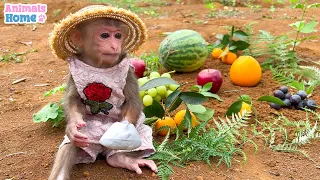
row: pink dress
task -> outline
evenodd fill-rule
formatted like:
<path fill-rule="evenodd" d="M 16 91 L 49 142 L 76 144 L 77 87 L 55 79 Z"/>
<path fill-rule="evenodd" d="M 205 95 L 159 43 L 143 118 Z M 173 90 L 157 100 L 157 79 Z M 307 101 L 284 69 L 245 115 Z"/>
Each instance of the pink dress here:
<path fill-rule="evenodd" d="M 113 67 L 104 69 L 90 66 L 86 64 L 74 57 L 68 58 L 69 64 L 70 72 L 74 80 L 78 92 L 86 105 L 87 113 L 84 119 L 86 126 L 81 129 L 80 132 L 84 133 L 91 139 L 97 141 L 101 138 L 105 131 L 115 122 L 123 120 L 119 119 L 121 111 L 121 107 L 125 100 L 123 91 L 126 81 L 127 74 L 130 66 L 130 61 L 127 59 L 122 60 L 119 64 Z M 136 127 L 141 137 L 142 145 L 133 151 L 142 151 L 143 157 L 147 157 L 156 152 L 155 151 L 152 141 L 152 129 L 143 123 L 145 118 L 145 117 L 142 111 L 137 122 Z M 81 148 L 85 151 L 80 152 L 77 157 L 77 163 L 90 163 L 95 161 L 98 154 L 101 153 L 107 158 L 118 152 L 129 152 L 124 150 L 112 150 L 98 144 L 90 144 L 89 147 Z M 65 136 L 63 141 L 59 148 L 60 148 L 65 144 L 70 142 L 69 138 Z"/>

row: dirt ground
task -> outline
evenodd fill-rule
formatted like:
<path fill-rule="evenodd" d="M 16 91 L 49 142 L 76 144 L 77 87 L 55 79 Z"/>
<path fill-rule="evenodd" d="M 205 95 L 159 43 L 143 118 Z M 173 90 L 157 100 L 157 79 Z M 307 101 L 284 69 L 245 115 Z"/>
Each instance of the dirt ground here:
<path fill-rule="evenodd" d="M 3 14 L 0 14 L 0 40 L 1 54 L 8 49 L 12 52 L 23 52 L 33 48 L 39 51 L 24 56 L 24 63 L 0 63 L 0 179 L 47 179 L 57 149 L 62 140 L 64 133 L 64 128 L 52 128 L 50 123 L 34 124 L 31 116 L 47 103 L 61 98 L 61 94 L 47 98 L 43 98 L 43 92 L 62 84 L 66 79 L 68 72 L 67 63 L 54 57 L 48 45 L 48 36 L 56 22 L 64 16 L 81 8 L 90 3 L 85 1 L 59 0 L 55 1 L 44 0 L 37 1 L 31 0 L 26 3 L 48 3 L 47 22 L 43 25 L 37 25 L 33 32 L 33 25 L 7 25 L 3 23 Z M 277 35 L 284 33 L 290 30 L 289 24 L 297 21 L 301 14 L 301 10 L 292 10 L 283 5 L 277 5 L 274 14 L 269 11 L 270 4 L 264 3 L 261 12 L 254 12 L 241 4 L 236 7 L 238 13 L 233 16 L 223 16 L 212 18 L 207 17 L 209 11 L 200 0 L 186 1 L 185 5 L 178 5 L 174 1 L 158 7 L 159 17 L 151 17 L 144 14 L 140 15 L 149 29 L 149 39 L 135 55 L 139 55 L 144 52 L 157 51 L 160 43 L 164 37 L 159 35 L 163 32 L 168 32 L 186 28 L 196 30 L 209 42 L 214 42 L 216 33 L 227 33 L 224 27 L 233 25 L 237 28 L 243 28 L 245 23 L 256 22 L 254 26 L 255 31 L 266 30 Z M 261 179 L 265 180 L 272 179 L 320 179 L 320 170 L 309 160 L 298 154 L 275 152 L 264 146 L 262 140 L 257 140 L 259 147 L 258 152 L 254 155 L 254 148 L 250 145 L 243 147 L 248 159 L 245 164 L 235 161 L 230 169 L 223 165 L 216 168 L 217 160 L 212 160 L 213 170 L 203 163 L 195 162 L 185 168 L 174 168 L 175 172 L 171 179 Z M 241 90 L 241 94 L 249 94 L 257 108 L 260 121 L 270 121 L 269 117 L 275 110 L 269 108 L 269 104 L 256 101 L 261 95 L 269 95 L 281 85 L 274 81 L 269 71 L 264 71 L 260 82 L 256 87 L 246 88 L 234 86 L 228 76 L 229 66 L 213 60 L 208 56 L 206 63 L 202 68 L 195 72 L 186 74 L 173 74 L 173 78 L 181 83 L 186 82 L 196 85 L 196 75 L 201 69 L 212 68 L 220 70 L 223 75 L 223 84 L 218 94 L 224 101 L 220 103 L 213 99 L 203 104 L 215 110 L 215 118 L 223 116 L 227 109 L 237 98 L 236 94 L 223 92 L 230 90 Z M 94 164 L 82 165 L 75 165 L 72 174 L 72 179 L 158 179 L 148 168 L 143 168 L 143 175 L 139 176 L 128 170 L 113 168 L 108 165 L 103 158 L 99 158 Z M 297 52 L 302 59 L 320 61 L 320 47 L 319 38 L 299 45 Z M 320 142 L 315 141 L 302 147 L 316 162 L 320 162 L 319 149 Z M 304 111 L 282 109 L 279 111 L 292 120 L 302 120 L 306 117 Z M 310 10 L 306 16 L 308 20 L 314 18 L 320 22 L 320 9 Z M 313 99 L 320 104 L 319 88 L 314 91 Z M 25 82 L 12 85 L 13 81 L 22 78 L 26 78 Z M 33 42 L 30 48 L 19 42 Z M 56 16 L 52 16 L 56 9 L 61 9 L 61 13 Z M 34 85 L 48 83 L 49 86 L 38 87 Z M 223 11 L 223 5 L 218 5 L 218 9 Z M 89 177 L 84 177 L 84 172 L 89 172 Z M 0 9 L 3 12 L 3 0 Z M 150 4 L 139 4 L 144 7 Z M 317 0 L 311 0 L 307 2 L 317 2 Z M 265 59 L 259 58 L 260 63 Z M 240 161 L 240 157 L 235 157 Z"/>

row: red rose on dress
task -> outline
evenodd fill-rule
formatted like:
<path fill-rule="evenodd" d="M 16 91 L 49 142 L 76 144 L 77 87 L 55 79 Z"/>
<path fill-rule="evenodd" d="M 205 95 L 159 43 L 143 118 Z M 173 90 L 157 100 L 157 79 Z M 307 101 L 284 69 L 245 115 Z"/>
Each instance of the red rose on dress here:
<path fill-rule="evenodd" d="M 104 84 L 100 83 L 91 83 L 87 85 L 87 86 L 83 91 L 88 100 L 91 100 L 99 102 L 103 102 L 110 97 L 112 90 L 111 88 L 105 86 Z"/>

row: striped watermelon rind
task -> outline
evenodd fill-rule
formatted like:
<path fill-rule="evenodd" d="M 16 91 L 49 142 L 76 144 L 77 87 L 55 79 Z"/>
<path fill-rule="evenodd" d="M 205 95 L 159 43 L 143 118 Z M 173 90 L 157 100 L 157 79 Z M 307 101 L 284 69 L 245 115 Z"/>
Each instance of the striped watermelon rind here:
<path fill-rule="evenodd" d="M 184 29 L 180 30 L 174 32 L 168 36 L 161 42 L 159 50 L 159 61 L 166 69 L 170 70 L 174 70 L 178 72 L 191 72 L 196 70 L 203 66 L 206 60 L 208 54 L 207 47 L 207 43 L 200 34 L 195 31 L 191 30 Z"/>

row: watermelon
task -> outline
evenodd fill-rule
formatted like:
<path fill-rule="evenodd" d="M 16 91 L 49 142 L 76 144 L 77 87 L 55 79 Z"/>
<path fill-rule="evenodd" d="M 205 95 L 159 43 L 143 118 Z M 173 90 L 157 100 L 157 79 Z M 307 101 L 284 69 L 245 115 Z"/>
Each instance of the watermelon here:
<path fill-rule="evenodd" d="M 191 72 L 196 70 L 203 66 L 206 60 L 208 54 L 206 41 L 203 38 L 198 32 L 191 30 L 184 29 L 180 30 L 174 32 L 169 35 L 161 42 L 159 50 L 159 61 L 166 69 L 170 70 L 174 70 L 178 72 Z"/>

